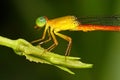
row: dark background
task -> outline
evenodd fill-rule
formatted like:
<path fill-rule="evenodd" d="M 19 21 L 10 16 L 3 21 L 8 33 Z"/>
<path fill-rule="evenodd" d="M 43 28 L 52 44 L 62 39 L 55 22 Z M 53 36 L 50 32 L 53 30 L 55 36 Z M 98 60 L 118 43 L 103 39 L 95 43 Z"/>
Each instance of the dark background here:
<path fill-rule="evenodd" d="M 65 31 L 63 33 L 69 36 L 73 39 L 73 43 L 72 47 L 71 56 L 76 56 L 81 57 L 83 62 L 95 64 L 94 65 L 92 69 L 71 69 L 77 74 L 75 75 L 71 75 L 53 66 L 48 65 L 39 63 L 39 64 L 32 62 L 30 62 L 23 57 L 17 55 L 9 48 L 2 46 L 0 46 L 0 80 L 120 80 L 120 32 L 104 32 L 100 31 L 88 32 L 75 32 Z M 8 37 L 9 38 L 14 39 L 23 38 L 29 41 L 36 40 L 34 39 L 40 38 L 41 35 L 43 30 L 39 31 L 34 30 L 33 26 L 35 25 L 35 19 L 40 16 L 46 16 L 49 18 L 54 18 L 67 15 L 74 15 L 79 17 L 88 16 L 105 16 L 120 15 L 120 0 L 1 0 L 0 3 L 0 32 L 0 36 Z M 57 37 L 60 44 L 57 48 L 55 48 L 54 52 L 59 53 L 57 54 L 61 53 L 64 55 L 67 43 L 66 41 Z"/>

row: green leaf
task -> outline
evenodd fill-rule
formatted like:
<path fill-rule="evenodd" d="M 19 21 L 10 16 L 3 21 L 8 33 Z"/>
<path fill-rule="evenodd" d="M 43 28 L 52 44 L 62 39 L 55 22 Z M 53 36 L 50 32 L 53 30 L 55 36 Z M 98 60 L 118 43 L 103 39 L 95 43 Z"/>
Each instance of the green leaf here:
<path fill-rule="evenodd" d="M 47 51 L 43 48 L 39 46 L 38 48 L 38 46 L 34 46 L 30 44 L 30 43 L 23 39 L 12 40 L 4 37 L 0 36 L 0 45 L 6 46 L 12 48 L 15 52 L 17 54 L 23 56 L 25 56 L 27 60 L 28 59 L 30 61 L 36 62 L 39 63 L 43 63 L 55 66 L 71 74 L 73 74 L 75 73 L 68 69 L 69 68 L 91 68 L 92 66 L 92 64 L 82 63 L 84 62 L 78 61 L 81 59 L 78 57 L 73 57 L 67 56 L 65 59 L 65 56 L 61 55 L 51 52 Z"/>

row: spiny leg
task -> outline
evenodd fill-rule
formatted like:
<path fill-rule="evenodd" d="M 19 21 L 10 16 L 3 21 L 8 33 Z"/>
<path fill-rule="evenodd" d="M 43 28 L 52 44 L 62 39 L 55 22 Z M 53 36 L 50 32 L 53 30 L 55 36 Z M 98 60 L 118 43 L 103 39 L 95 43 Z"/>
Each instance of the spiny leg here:
<path fill-rule="evenodd" d="M 44 40 L 46 36 L 47 26 L 45 28 L 41 39 L 38 39 L 31 42 L 32 43 L 40 42 L 40 41 Z"/>
<path fill-rule="evenodd" d="M 48 48 L 46 49 L 49 51 L 50 51 L 55 48 L 58 44 L 58 42 L 54 34 L 52 29 L 50 29 L 50 33 L 52 38 L 53 38 L 54 43 Z"/>
<path fill-rule="evenodd" d="M 50 30 L 46 30 L 48 31 L 48 37 L 50 37 L 46 40 L 39 43 L 41 46 L 41 44 L 49 42 L 51 39 Z"/>
<path fill-rule="evenodd" d="M 68 41 L 68 43 L 69 41 L 68 46 L 66 50 L 65 56 L 68 56 L 70 53 L 71 48 L 72 44 L 72 39 L 69 37 L 60 33 L 56 32 L 55 33 L 56 35 Z"/>

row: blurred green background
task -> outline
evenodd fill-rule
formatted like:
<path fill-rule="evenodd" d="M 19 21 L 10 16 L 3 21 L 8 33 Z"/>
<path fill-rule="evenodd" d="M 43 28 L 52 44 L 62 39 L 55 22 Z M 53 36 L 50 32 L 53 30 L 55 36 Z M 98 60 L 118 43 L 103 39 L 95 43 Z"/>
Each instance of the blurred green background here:
<path fill-rule="evenodd" d="M 2 46 L 0 46 L 0 80 L 120 80 L 120 32 L 103 32 L 99 31 L 89 32 L 86 33 L 81 31 L 82 32 L 73 32 L 65 31 L 63 33 L 72 37 L 73 41 L 71 56 L 76 56 L 81 57 L 83 62 L 95 64 L 94 65 L 92 69 L 71 69 L 76 73 L 75 75 L 71 75 L 53 66 L 48 65 L 39 63 L 39 64 L 32 62 L 30 62 L 23 57 L 17 55 L 9 48 Z M 103 16 L 120 15 L 120 0 L 1 0 L 0 4 L 1 12 L 0 10 L 1 16 L 0 14 L 1 19 L 0 28 L 0 36 L 4 36 L 13 39 L 23 38 L 29 41 L 36 40 L 34 39 L 40 38 L 41 35 L 43 30 L 39 31 L 34 30 L 33 26 L 35 25 L 35 19 L 40 16 L 46 16 L 49 18 L 54 18 L 67 15 L 74 15 L 79 17 L 86 16 Z M 57 37 L 60 44 L 57 48 L 55 48 L 54 52 L 58 53 L 62 53 L 64 55 L 67 43 L 66 41 Z M 47 43 L 45 46 L 46 47 Z"/>

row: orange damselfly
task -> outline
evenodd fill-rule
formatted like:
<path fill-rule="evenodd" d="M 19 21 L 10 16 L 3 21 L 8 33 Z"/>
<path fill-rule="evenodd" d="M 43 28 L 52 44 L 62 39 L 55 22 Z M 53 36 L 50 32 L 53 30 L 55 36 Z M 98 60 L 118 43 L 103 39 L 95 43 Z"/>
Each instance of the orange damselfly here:
<path fill-rule="evenodd" d="M 36 26 L 37 28 L 41 28 L 45 26 L 45 27 L 42 38 L 34 41 L 32 41 L 32 43 L 41 42 L 38 44 L 42 44 L 47 42 L 51 40 L 52 38 L 54 43 L 48 48 L 46 49 L 49 51 L 50 51 L 58 45 L 58 42 L 55 36 L 56 35 L 66 40 L 67 42 L 68 40 L 68 46 L 66 50 L 65 56 L 69 55 L 70 53 L 71 48 L 72 44 L 72 40 L 71 37 L 67 36 L 58 32 L 66 30 L 75 31 L 85 31 L 83 32 L 92 31 L 98 30 L 105 31 L 120 31 L 120 18 L 119 16 L 105 17 L 98 17 L 94 18 L 94 17 L 81 18 L 77 19 L 77 17 L 73 16 L 66 16 L 53 19 L 50 19 L 50 21 L 47 17 L 43 16 L 36 19 Z M 46 33 L 48 33 L 49 39 L 45 40 L 44 40 L 46 36 Z M 103 24 L 105 23 L 106 25 Z M 92 22 L 94 23 L 91 23 Z M 42 41 L 43 40 L 45 41 Z"/>

